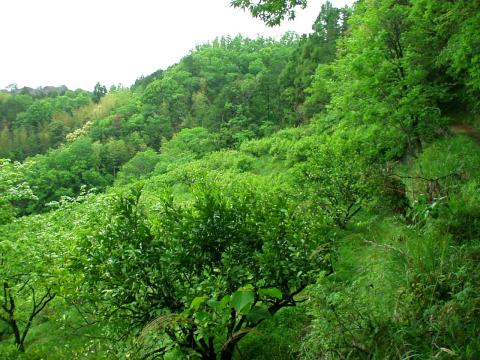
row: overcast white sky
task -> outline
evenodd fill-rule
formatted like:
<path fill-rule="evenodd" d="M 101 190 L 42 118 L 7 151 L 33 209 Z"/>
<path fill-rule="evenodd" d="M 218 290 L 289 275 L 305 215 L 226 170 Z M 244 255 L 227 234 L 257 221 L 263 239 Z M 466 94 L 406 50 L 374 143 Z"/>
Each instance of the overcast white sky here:
<path fill-rule="evenodd" d="M 92 90 L 97 80 L 108 86 L 120 83 L 129 87 L 140 75 L 147 75 L 158 69 L 167 67 L 177 62 L 197 45 L 213 40 L 217 36 L 242 34 L 252 37 L 258 35 L 278 37 L 286 31 L 309 32 L 324 0 L 310 0 L 307 9 L 299 12 L 294 22 L 285 22 L 281 27 L 269 28 L 240 9 L 234 9 L 229 6 L 229 0 L 0 0 L 0 26 L 2 37 L 0 44 L 0 89 L 14 82 L 21 86 L 68 85 L 70 89 L 81 88 Z M 351 5 L 354 0 L 332 0 L 335 6 Z"/>

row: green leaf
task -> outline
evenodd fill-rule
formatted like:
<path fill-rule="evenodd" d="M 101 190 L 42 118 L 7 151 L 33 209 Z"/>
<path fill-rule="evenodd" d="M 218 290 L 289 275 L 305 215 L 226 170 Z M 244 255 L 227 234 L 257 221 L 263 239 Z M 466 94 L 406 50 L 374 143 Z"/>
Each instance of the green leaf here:
<path fill-rule="evenodd" d="M 220 302 L 220 304 L 218 310 L 224 309 L 229 303 L 230 301 L 230 296 L 226 295 L 225 295 Z"/>
<path fill-rule="evenodd" d="M 211 308 L 214 309 L 216 309 L 220 306 L 221 302 L 217 300 L 211 299 L 207 301 L 207 305 Z"/>
<path fill-rule="evenodd" d="M 198 297 L 194 298 L 190 306 L 192 308 L 197 311 L 204 302 L 205 304 L 205 300 L 206 302 L 208 298 L 207 296 L 201 296 L 203 297 Z"/>
<path fill-rule="evenodd" d="M 267 288 L 265 289 L 261 289 L 258 291 L 260 296 L 267 298 L 275 298 L 281 300 L 283 297 L 282 293 L 279 289 L 275 288 Z"/>
<path fill-rule="evenodd" d="M 267 320 L 271 318 L 271 315 L 267 308 L 258 307 L 254 307 L 247 315 L 247 320 L 248 322 L 257 323 L 263 320 Z"/>
<path fill-rule="evenodd" d="M 248 311 L 251 306 L 254 302 L 254 292 L 252 291 L 237 291 L 232 295 L 231 300 L 231 304 L 237 313 Z"/>
<path fill-rule="evenodd" d="M 195 317 L 196 321 L 202 325 L 206 325 L 209 319 L 209 314 L 205 311 L 201 311 L 197 313 L 196 312 Z"/>

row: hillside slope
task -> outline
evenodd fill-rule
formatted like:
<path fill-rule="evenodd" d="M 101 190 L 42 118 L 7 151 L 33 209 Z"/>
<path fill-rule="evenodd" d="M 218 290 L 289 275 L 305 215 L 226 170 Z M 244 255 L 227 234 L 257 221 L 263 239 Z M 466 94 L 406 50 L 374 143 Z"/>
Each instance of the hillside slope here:
<path fill-rule="evenodd" d="M 20 163 L 0 161 L 0 284 L 0 355 L 7 359 L 404 359 L 476 359 L 480 357 L 480 275 L 480 147 L 476 128 L 457 124 L 478 118 L 480 81 L 476 50 L 480 8 L 476 2 L 419 0 L 362 0 L 351 9 L 336 9 L 327 2 L 315 24 L 316 32 L 308 37 L 285 36 L 282 40 L 219 39 L 198 48 L 171 68 L 140 80 L 130 89 L 117 89 L 98 101 L 96 117 L 59 147 Z M 290 9 L 280 6 L 276 16 Z M 272 8 L 261 8 L 262 15 Z"/>

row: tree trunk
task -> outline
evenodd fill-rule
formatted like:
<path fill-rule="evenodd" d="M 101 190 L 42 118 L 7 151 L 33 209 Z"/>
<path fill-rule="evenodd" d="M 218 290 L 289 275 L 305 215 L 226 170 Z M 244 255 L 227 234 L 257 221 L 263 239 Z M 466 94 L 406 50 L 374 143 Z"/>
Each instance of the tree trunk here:
<path fill-rule="evenodd" d="M 18 327 L 17 321 L 13 318 L 11 318 L 10 321 L 10 325 L 14 333 L 15 339 L 15 344 L 20 352 L 24 353 L 25 351 L 24 342 L 22 339 L 19 328 Z"/>
<path fill-rule="evenodd" d="M 236 344 L 237 343 L 232 341 L 224 348 L 222 349 L 221 354 L 221 360 L 231 360 L 233 357 L 234 352 Z"/>

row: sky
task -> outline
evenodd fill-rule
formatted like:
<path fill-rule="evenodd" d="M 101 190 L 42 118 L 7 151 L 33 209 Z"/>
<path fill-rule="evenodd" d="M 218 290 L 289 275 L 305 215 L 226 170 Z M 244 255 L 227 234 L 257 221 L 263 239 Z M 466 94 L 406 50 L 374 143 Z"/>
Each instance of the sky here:
<path fill-rule="evenodd" d="M 197 45 L 205 43 L 219 36 L 233 36 L 240 34 L 250 37 L 262 36 L 278 38 L 287 31 L 309 33 L 324 0 L 310 0 L 307 8 L 298 12 L 295 21 L 284 21 L 280 27 L 270 28 L 257 19 L 253 19 L 248 12 L 230 7 L 228 0 L 0 0 L 0 28 L 2 35 L 0 58 L 0 89 L 14 83 L 21 87 L 56 86 L 65 85 L 71 89 L 81 88 L 92 91 L 97 81 L 107 86 L 121 84 L 129 87 L 140 75 L 148 75 L 159 69 L 164 69 L 178 61 Z M 330 0 L 336 6 L 352 5 L 353 0 Z"/>

